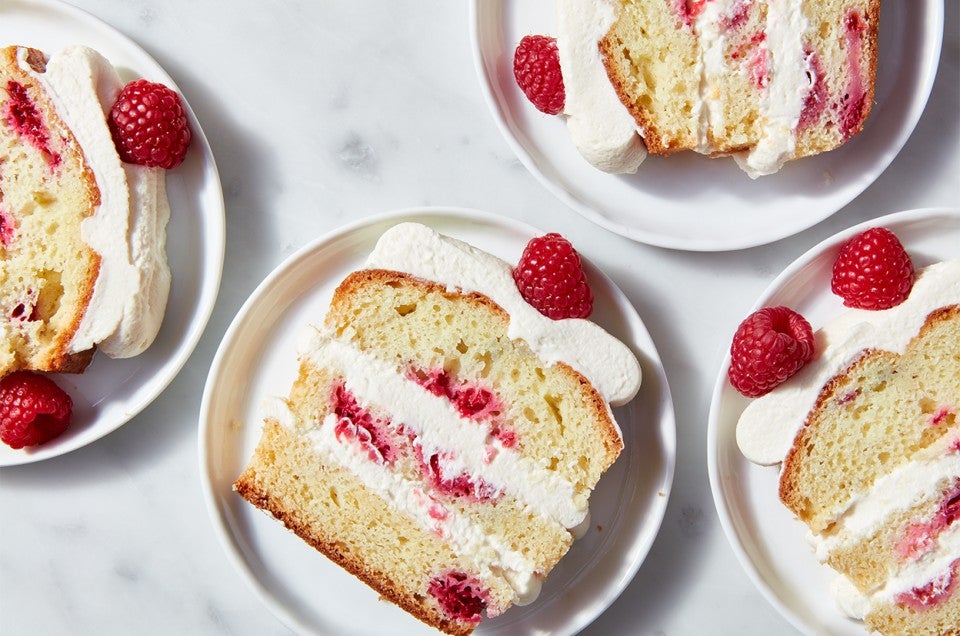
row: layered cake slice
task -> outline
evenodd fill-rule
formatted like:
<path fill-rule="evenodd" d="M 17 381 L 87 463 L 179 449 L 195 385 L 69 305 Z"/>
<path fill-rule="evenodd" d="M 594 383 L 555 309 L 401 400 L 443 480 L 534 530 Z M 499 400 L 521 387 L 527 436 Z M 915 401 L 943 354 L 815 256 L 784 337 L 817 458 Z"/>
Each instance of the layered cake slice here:
<path fill-rule="evenodd" d="M 85 368 L 97 347 L 113 357 L 130 357 L 143 351 L 156 337 L 165 309 L 171 279 L 165 255 L 165 230 L 169 214 L 162 169 L 121 162 L 108 126 L 107 114 L 124 86 L 111 64 L 97 52 L 85 47 L 71 46 L 48 58 L 43 52 L 18 45 L 0 49 L 0 377 L 17 369 L 79 372 Z"/>
<path fill-rule="evenodd" d="M 263 435 L 250 462 L 233 486 L 242 497 L 272 514 L 310 544 L 414 616 L 449 634 L 469 634 L 483 618 L 535 599 L 543 581 L 588 522 L 588 498 L 604 471 L 615 461 L 624 444 L 609 406 L 631 400 L 639 385 L 640 369 L 629 349 L 587 319 L 549 319 L 524 301 L 505 262 L 418 224 L 401 224 L 385 232 L 364 269 L 351 274 L 338 286 L 322 327 L 310 328 L 301 343 L 299 373 L 287 398 L 268 401 Z"/>
<path fill-rule="evenodd" d="M 817 354 L 813 361 L 785 382 L 747 406 L 737 425 L 737 441 L 746 457 L 760 464 L 780 463 L 779 498 L 807 527 L 818 557 L 840 573 L 834 591 L 841 609 L 882 634 L 956 634 L 960 620 L 960 433 L 960 259 L 938 263 L 920 271 L 904 302 L 883 310 L 851 309 L 816 333 Z"/>

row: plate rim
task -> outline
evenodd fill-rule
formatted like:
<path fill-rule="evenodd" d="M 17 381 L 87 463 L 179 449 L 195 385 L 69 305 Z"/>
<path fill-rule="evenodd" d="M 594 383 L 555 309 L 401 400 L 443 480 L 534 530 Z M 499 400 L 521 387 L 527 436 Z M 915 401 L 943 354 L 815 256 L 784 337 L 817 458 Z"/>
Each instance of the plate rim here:
<path fill-rule="evenodd" d="M 212 199 L 197 206 L 203 213 L 200 225 L 205 234 L 214 239 L 214 244 L 204 242 L 203 269 L 199 272 L 197 304 L 174 350 L 174 356 L 161 362 L 160 367 L 168 366 L 158 382 L 156 373 L 145 378 L 141 385 L 149 384 L 151 389 L 123 410 L 123 414 L 94 435 L 72 437 L 69 443 L 55 445 L 56 440 L 27 452 L 0 455 L 0 469 L 33 464 L 58 457 L 92 444 L 127 424 L 155 401 L 177 377 L 194 352 L 209 323 L 219 295 L 226 250 L 226 208 L 219 171 L 208 139 L 186 97 L 163 66 L 134 40 L 100 18 L 83 9 L 60 0 L 15 1 L 29 10 L 47 10 L 59 13 L 113 39 L 114 43 L 128 50 L 154 66 L 149 69 L 133 68 L 139 75 L 146 71 L 179 93 L 188 116 L 195 145 L 194 152 L 201 151 L 202 172 L 208 172 L 208 179 L 203 179 Z"/>
<path fill-rule="evenodd" d="M 813 633 L 812 627 L 792 610 L 762 577 L 756 564 L 749 554 L 735 526 L 720 473 L 719 458 L 720 443 L 730 443 L 720 441 L 718 415 L 727 383 L 726 372 L 730 365 L 731 355 L 727 347 L 720 365 L 711 395 L 709 406 L 707 434 L 707 466 L 711 493 L 724 535 L 741 566 L 757 590 L 792 626 L 804 633 Z M 794 260 L 771 281 L 747 311 L 746 315 L 766 305 L 771 297 L 780 291 L 785 281 L 793 277 L 806 266 L 829 250 L 838 246 L 847 239 L 867 229 L 881 225 L 917 222 L 936 215 L 955 216 L 960 222 L 960 208 L 936 206 L 903 210 L 863 221 L 839 231 L 815 244 Z"/>
<path fill-rule="evenodd" d="M 609 219 L 598 207 L 582 201 L 546 175 L 512 130 L 508 109 L 499 100 L 481 48 L 481 24 L 483 16 L 503 9 L 508 0 L 470 0 L 468 24 L 473 64 L 483 97 L 499 131 L 513 153 L 530 174 L 554 196 L 577 213 L 606 230 L 638 242 L 662 248 L 696 252 L 719 252 L 739 250 L 773 243 L 808 229 L 830 217 L 855 199 L 883 174 L 896 158 L 913 133 L 928 103 L 937 74 L 944 36 L 945 23 L 943 3 L 936 0 L 926 0 L 925 4 L 927 27 L 925 33 L 934 32 L 933 40 L 929 44 L 929 60 L 925 67 L 925 75 L 919 91 L 920 97 L 911 103 L 909 109 L 909 125 L 903 126 L 900 135 L 886 151 L 884 160 L 874 166 L 875 174 L 863 184 L 847 188 L 848 192 L 826 207 L 826 211 L 810 219 L 804 226 L 786 233 L 769 232 L 763 236 L 722 242 L 707 239 L 687 240 L 677 236 L 667 236 Z"/>
<path fill-rule="evenodd" d="M 286 625 L 302 633 L 316 633 L 317 627 L 305 624 L 269 590 L 255 573 L 231 534 L 225 511 L 219 504 L 210 473 L 210 458 L 213 427 L 210 418 L 215 399 L 213 393 L 217 380 L 237 337 L 255 306 L 280 278 L 322 248 L 370 226 L 412 218 L 434 218 L 482 223 L 494 227 L 505 227 L 533 236 L 544 232 L 538 228 L 514 218 L 474 208 L 430 205 L 410 207 L 378 213 L 332 229 L 311 240 L 282 260 L 254 289 L 239 309 L 222 337 L 206 378 L 199 413 L 198 441 L 202 494 L 219 543 L 234 568 L 272 615 Z M 658 439 L 662 442 L 664 466 L 657 476 L 660 495 L 647 502 L 645 540 L 631 543 L 638 553 L 628 567 L 621 571 L 613 594 L 608 593 L 595 611 L 578 613 L 573 633 L 582 630 L 610 607 L 629 585 L 648 555 L 662 526 L 673 485 L 676 463 L 676 428 L 675 407 L 660 356 L 646 326 L 629 299 L 611 279 L 582 255 L 584 259 L 630 310 L 642 337 L 648 341 L 654 355 L 652 359 L 660 392 L 662 414 L 658 423 Z"/>

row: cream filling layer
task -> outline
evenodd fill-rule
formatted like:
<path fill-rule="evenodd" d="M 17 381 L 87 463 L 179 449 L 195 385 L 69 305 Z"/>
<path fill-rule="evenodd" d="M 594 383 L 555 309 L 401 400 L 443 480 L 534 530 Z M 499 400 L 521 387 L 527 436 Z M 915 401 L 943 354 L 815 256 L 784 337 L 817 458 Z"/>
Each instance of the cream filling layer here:
<path fill-rule="evenodd" d="M 955 521 L 939 538 L 940 549 L 924 558 L 905 566 L 896 576 L 891 578 L 881 587 L 867 594 L 860 592 L 847 578 L 842 576 L 835 580 L 832 591 L 839 607 L 850 617 L 862 620 L 874 607 L 896 602 L 897 596 L 928 585 L 941 579 L 948 571 L 952 562 L 960 557 L 960 521 Z"/>
<path fill-rule="evenodd" d="M 564 362 L 587 378 L 606 401 L 614 405 L 623 404 L 633 398 L 640 386 L 641 370 L 635 355 L 627 346 L 591 321 L 583 319 L 552 320 L 541 314 L 522 298 L 513 279 L 511 266 L 497 257 L 458 240 L 441 235 L 430 228 L 416 223 L 401 223 L 387 230 L 378 241 L 365 266 L 398 271 L 445 285 L 448 289 L 485 294 L 510 315 L 508 337 L 525 341 L 530 348 L 548 364 Z"/>
<path fill-rule="evenodd" d="M 821 390 L 829 379 L 844 369 L 866 349 L 878 349 L 902 354 L 912 338 L 916 336 L 930 313 L 938 308 L 960 303 L 960 258 L 938 263 L 925 268 L 919 272 L 909 297 L 897 307 L 881 311 L 850 309 L 815 333 L 815 358 L 792 377 L 769 393 L 750 402 L 740 417 L 736 431 L 737 442 L 742 453 L 752 462 L 770 466 L 784 459 Z"/>
<path fill-rule="evenodd" d="M 770 56 L 768 60 L 771 70 L 769 82 L 763 93 L 759 104 L 763 127 L 761 137 L 754 147 L 745 154 L 738 154 L 734 157 L 740 167 L 752 178 L 777 172 L 785 162 L 793 157 L 796 144 L 796 130 L 811 83 L 809 58 L 804 48 L 803 35 L 809 28 L 809 24 L 802 10 L 802 0 L 767 1 L 766 28 L 766 45 Z"/>
<path fill-rule="evenodd" d="M 815 548 L 817 556 L 823 562 L 831 553 L 839 549 L 847 549 L 872 536 L 880 529 L 891 515 L 908 510 L 936 496 L 946 484 L 960 477 L 960 454 L 953 452 L 939 457 L 909 462 L 879 479 L 868 492 L 855 498 L 841 520 L 842 524 L 840 531 L 827 537 L 811 534 L 807 537 Z M 955 442 L 957 436 L 950 436 L 949 442 Z"/>
<path fill-rule="evenodd" d="M 722 129 L 724 122 L 724 112 L 718 96 L 720 91 L 715 84 L 729 72 L 725 58 L 726 39 L 721 28 L 722 19 L 732 3 L 728 0 L 710 0 L 703 5 L 703 9 L 694 24 L 694 30 L 699 36 L 700 51 L 699 66 L 700 83 L 699 88 L 700 92 L 696 107 L 699 112 L 698 145 L 697 151 L 708 155 L 712 152 L 708 132 L 713 129 Z"/>
<path fill-rule="evenodd" d="M 100 270 L 90 302 L 70 345 L 71 352 L 85 351 L 96 345 L 111 357 L 122 358 L 139 354 L 154 341 L 164 314 L 170 285 L 170 274 L 165 253 L 165 230 L 170 212 L 164 185 L 165 175 L 162 169 L 123 164 L 117 154 L 105 117 L 123 85 L 114 67 L 96 51 L 82 46 L 70 46 L 51 56 L 43 73 L 36 73 L 26 61 L 27 49 L 18 50 L 18 62 L 47 92 L 59 116 L 74 134 L 94 175 L 100 194 L 100 206 L 81 225 L 82 239 L 101 256 Z"/>
<path fill-rule="evenodd" d="M 311 329 L 304 337 L 302 352 L 306 359 L 318 366 L 342 372 L 345 386 L 361 404 L 383 409 L 395 422 L 403 424 L 418 435 L 426 457 L 438 452 L 455 452 L 445 465 L 445 472 L 452 474 L 463 473 L 479 479 L 523 502 L 543 517 L 553 520 L 567 528 L 575 528 L 588 515 L 587 495 L 575 492 L 574 485 L 555 472 L 544 468 L 535 461 L 501 445 L 484 427 L 461 417 L 449 401 L 424 390 L 420 385 L 400 374 L 397 368 L 346 343 L 332 338 L 329 333 Z"/>

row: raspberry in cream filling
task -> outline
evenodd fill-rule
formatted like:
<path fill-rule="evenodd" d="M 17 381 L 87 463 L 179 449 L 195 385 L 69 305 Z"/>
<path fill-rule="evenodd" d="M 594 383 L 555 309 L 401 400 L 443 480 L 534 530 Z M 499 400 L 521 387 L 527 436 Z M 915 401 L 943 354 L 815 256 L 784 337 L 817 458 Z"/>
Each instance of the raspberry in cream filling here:
<path fill-rule="evenodd" d="M 331 401 L 337 420 L 334 426 L 334 436 L 339 443 L 351 445 L 369 460 L 379 465 L 394 466 L 401 457 L 413 458 L 423 480 L 430 488 L 432 494 L 451 499 L 473 502 L 490 501 L 502 495 L 502 490 L 493 486 L 481 477 L 471 475 L 458 467 L 456 451 L 431 448 L 426 450 L 418 434 L 408 426 L 396 423 L 390 418 L 376 417 L 360 405 L 355 396 L 339 381 L 333 387 Z"/>
<path fill-rule="evenodd" d="M 8 210 L 0 205 L 0 244 L 4 247 L 9 247 L 15 239 L 16 231 L 16 224 Z"/>
<path fill-rule="evenodd" d="M 493 438 L 497 439 L 504 448 L 514 448 L 517 443 L 517 434 L 505 420 L 503 404 L 490 388 L 456 379 L 446 370 L 441 368 L 426 372 L 418 369 L 410 368 L 406 376 L 421 385 L 432 394 L 450 400 L 462 417 L 478 423 L 486 423 Z"/>
<path fill-rule="evenodd" d="M 960 558 L 952 562 L 949 567 L 923 586 L 914 587 L 908 591 L 899 593 L 895 597 L 895 602 L 900 605 L 908 607 L 918 612 L 922 612 L 938 606 L 951 597 L 960 583 Z"/>
<path fill-rule="evenodd" d="M 341 381 L 333 386 L 331 404 L 338 419 L 335 428 L 336 439 L 342 443 L 354 443 L 364 451 L 370 460 L 376 463 L 390 465 L 394 464 L 397 458 L 402 437 L 396 427 L 389 421 L 374 417 L 359 405 L 354 395 L 347 390 Z"/>
<path fill-rule="evenodd" d="M 898 542 L 895 548 L 898 557 L 904 561 L 915 561 L 936 549 L 938 537 L 949 527 L 960 518 L 960 478 L 958 478 L 933 516 L 928 520 L 913 523 L 908 525 L 903 534 L 903 538 Z"/>
<path fill-rule="evenodd" d="M 61 159 L 60 155 L 52 150 L 51 145 L 50 133 L 37 108 L 35 102 L 31 99 L 23 85 L 14 81 L 9 81 L 6 87 L 9 98 L 3 117 L 4 121 L 21 137 L 36 148 L 44 157 L 51 170 L 57 167 L 60 163 Z"/>
<path fill-rule="evenodd" d="M 863 40 L 867 27 L 862 16 L 857 11 L 850 11 L 846 16 L 844 23 L 845 34 L 844 41 L 847 57 L 848 79 L 840 110 L 841 114 L 841 130 L 847 140 L 858 132 L 866 116 L 866 97 L 867 93 L 862 76 Z"/>

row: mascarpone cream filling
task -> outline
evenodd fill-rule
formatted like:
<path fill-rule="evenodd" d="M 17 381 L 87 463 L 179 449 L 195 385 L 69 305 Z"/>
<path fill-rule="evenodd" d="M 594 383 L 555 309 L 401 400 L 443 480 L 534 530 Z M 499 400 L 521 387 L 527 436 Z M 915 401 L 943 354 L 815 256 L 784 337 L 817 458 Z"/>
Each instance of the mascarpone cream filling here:
<path fill-rule="evenodd" d="M 333 369 L 341 373 L 347 390 L 354 395 L 360 404 L 379 408 L 390 414 L 393 421 L 403 424 L 418 435 L 425 457 L 443 451 L 455 451 L 444 468 L 451 474 L 467 474 L 517 498 L 541 515 L 562 524 L 566 528 L 574 528 L 584 520 L 587 514 L 587 496 L 575 492 L 573 484 L 529 458 L 503 446 L 483 427 L 461 417 L 449 401 L 424 390 L 419 384 L 401 375 L 397 368 L 346 343 L 335 339 L 328 332 L 311 329 L 305 334 L 301 344 L 303 356 L 318 367 Z"/>
<path fill-rule="evenodd" d="M 841 526 L 838 532 L 829 536 L 808 534 L 808 540 L 814 547 L 819 560 L 825 561 L 832 552 L 841 549 L 847 549 L 872 536 L 882 528 L 891 515 L 908 510 L 937 496 L 945 485 L 960 477 L 960 454 L 949 451 L 949 446 L 956 442 L 957 435 L 948 435 L 946 440 L 936 445 L 937 449 L 948 454 L 933 458 L 933 448 L 924 458 L 915 460 L 901 466 L 878 480 L 869 491 L 854 498 L 840 519 Z"/>
<path fill-rule="evenodd" d="M 709 130 L 722 129 L 724 120 L 723 108 L 718 96 L 720 91 L 716 84 L 729 72 L 725 58 L 726 39 L 721 26 L 723 17 L 733 3 L 729 0 L 711 0 L 705 3 L 694 24 L 694 32 L 698 34 L 701 54 L 698 63 L 698 70 L 700 77 L 700 93 L 695 107 L 699 113 L 698 144 L 697 152 L 711 154 Z"/>
<path fill-rule="evenodd" d="M 122 358 L 139 354 L 151 344 L 159 329 L 165 309 L 170 285 L 170 274 L 165 255 L 165 230 L 170 211 L 166 196 L 163 169 L 124 164 L 118 157 L 105 117 L 123 85 L 114 67 L 96 51 L 82 46 L 70 46 L 51 56 L 44 73 L 36 73 L 26 62 L 27 49 L 20 48 L 18 57 L 21 67 L 39 82 L 50 96 L 59 116 L 74 134 L 96 179 L 101 201 L 94 214 L 81 223 L 81 238 L 101 256 L 100 270 L 91 299 L 70 346 L 72 352 L 84 351 L 96 345 L 111 357 Z"/>
<path fill-rule="evenodd" d="M 873 607 L 896 602 L 896 597 L 917 588 L 921 588 L 937 580 L 947 572 L 951 564 L 960 554 L 960 521 L 956 521 L 937 539 L 941 549 L 905 566 L 896 576 L 889 578 L 883 586 L 866 594 L 860 592 L 847 577 L 840 576 L 836 579 L 831 590 L 841 610 L 852 618 L 862 620 Z"/>
<path fill-rule="evenodd" d="M 769 393 L 750 402 L 738 421 L 736 432 L 737 442 L 742 453 L 752 462 L 764 465 L 776 464 L 785 458 L 809 411 L 813 408 L 820 391 L 829 379 L 846 368 L 866 349 L 878 349 L 902 354 L 912 338 L 916 336 L 930 313 L 938 308 L 960 303 L 960 258 L 935 264 L 920 270 L 908 298 L 898 306 L 882 311 L 850 309 L 815 333 L 815 358 L 792 377 Z"/>
<path fill-rule="evenodd" d="M 769 83 L 764 91 L 759 103 L 763 129 L 760 139 L 749 152 L 733 156 L 739 166 L 752 178 L 777 172 L 794 154 L 796 142 L 795 132 L 811 82 L 808 74 L 811 70 L 808 57 L 805 51 L 802 36 L 810 26 L 802 11 L 802 0 L 767 1 L 766 28 L 766 44 L 770 57 L 769 62 L 771 71 Z"/>
<path fill-rule="evenodd" d="M 384 232 L 366 263 L 366 267 L 398 271 L 445 285 L 449 289 L 467 293 L 478 292 L 488 297 L 506 311 L 510 317 L 508 336 L 512 339 L 523 339 L 534 352 L 549 364 L 564 362 L 587 378 L 609 404 L 624 404 L 634 397 L 640 386 L 641 370 L 635 355 L 627 346 L 594 323 L 583 319 L 552 320 L 541 314 L 522 298 L 513 279 L 511 266 L 499 258 L 458 240 L 441 235 L 430 228 L 416 223 L 401 223 Z"/>

